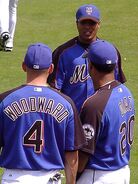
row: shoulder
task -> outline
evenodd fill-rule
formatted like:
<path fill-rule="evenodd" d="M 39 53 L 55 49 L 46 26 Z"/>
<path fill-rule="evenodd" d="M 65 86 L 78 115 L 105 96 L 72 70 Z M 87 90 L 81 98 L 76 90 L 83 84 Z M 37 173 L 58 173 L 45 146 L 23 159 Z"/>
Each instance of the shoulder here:
<path fill-rule="evenodd" d="M 77 111 L 76 107 L 72 99 L 68 96 L 64 94 L 58 90 L 54 88 L 50 87 L 49 87 L 55 94 L 55 98 L 56 96 L 59 101 L 59 98 L 64 99 L 62 100 L 68 104 L 70 104 L 73 110 L 73 111 Z"/>
<path fill-rule="evenodd" d="M 10 90 L 4 92 L 0 94 L 0 103 L 2 101 L 8 96 L 19 89 L 23 87 L 23 85 L 18 87 L 17 87 Z"/>
<path fill-rule="evenodd" d="M 133 95 L 131 91 L 125 84 L 121 84 L 120 87 L 120 89 L 123 89 L 124 94 L 128 95 L 133 97 Z"/>
<path fill-rule="evenodd" d="M 53 57 L 54 57 L 61 54 L 63 51 L 73 46 L 77 43 L 77 37 L 75 37 L 71 39 L 59 46 L 53 51 Z"/>
<path fill-rule="evenodd" d="M 95 113 L 97 111 L 102 111 L 100 110 L 104 109 L 104 107 L 107 101 L 107 98 L 105 101 L 105 96 L 103 92 L 104 91 L 99 91 L 95 92 L 95 94 L 89 97 L 84 103 L 82 107 L 82 111 L 85 112 L 90 113 L 88 114 Z"/>
<path fill-rule="evenodd" d="M 108 102 L 113 90 L 117 87 L 121 85 L 122 84 L 117 81 L 114 81 L 102 87 L 98 90 L 96 91 L 94 95 L 93 95 L 87 99 L 86 100 L 83 105 L 82 108 L 87 109 L 87 111 L 103 111 L 107 103 Z"/>

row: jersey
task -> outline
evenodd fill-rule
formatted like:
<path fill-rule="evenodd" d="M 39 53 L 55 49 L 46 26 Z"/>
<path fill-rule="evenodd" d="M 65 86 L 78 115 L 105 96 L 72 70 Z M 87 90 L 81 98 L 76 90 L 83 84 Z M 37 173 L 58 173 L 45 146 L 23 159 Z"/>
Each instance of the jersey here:
<path fill-rule="evenodd" d="M 116 81 L 115 81 L 102 87 L 93 95 L 87 99 L 84 103 L 82 107 L 81 116 L 83 127 L 88 144 L 87 146 L 84 146 L 83 151 L 89 153 L 91 155 L 86 168 L 90 169 L 110 171 L 119 169 L 126 165 L 128 165 L 130 157 L 130 152 L 131 146 L 133 142 L 133 130 L 135 115 L 134 104 L 134 100 L 131 93 L 126 86 Z"/>
<path fill-rule="evenodd" d="M 64 155 L 65 151 L 70 151 L 77 150 L 85 143 L 85 139 L 82 127 L 79 119 L 77 113 L 75 106 L 70 98 L 64 95 L 57 91 L 45 86 L 43 87 L 27 85 L 23 85 L 19 87 L 10 91 L 4 93 L 0 95 L 0 147 L 2 150 L 0 156 L 0 167 L 11 169 L 38 170 L 45 170 L 47 171 L 64 169 Z"/>
<path fill-rule="evenodd" d="M 65 94 L 72 98 L 79 112 L 84 101 L 95 92 L 94 91 L 93 83 L 88 71 L 88 62 L 87 58 L 83 57 L 87 50 L 89 46 L 89 44 L 84 44 L 80 42 L 79 43 L 78 37 L 75 37 L 64 44 L 60 46 L 53 52 L 53 56 L 54 72 L 50 75 L 48 79 L 48 83 L 54 87 L 55 87 Z M 121 68 L 121 58 L 120 54 L 117 49 L 118 55 L 118 63 L 115 70 L 115 78 L 122 83 L 126 81 L 125 77 Z"/>

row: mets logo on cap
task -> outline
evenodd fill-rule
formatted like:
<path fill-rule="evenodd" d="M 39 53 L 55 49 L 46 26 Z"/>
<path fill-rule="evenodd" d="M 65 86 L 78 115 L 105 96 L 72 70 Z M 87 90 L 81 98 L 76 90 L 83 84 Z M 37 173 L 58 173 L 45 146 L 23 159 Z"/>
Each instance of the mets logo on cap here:
<path fill-rule="evenodd" d="M 93 14 L 92 13 L 92 7 L 86 7 L 86 13 L 89 15 Z"/>

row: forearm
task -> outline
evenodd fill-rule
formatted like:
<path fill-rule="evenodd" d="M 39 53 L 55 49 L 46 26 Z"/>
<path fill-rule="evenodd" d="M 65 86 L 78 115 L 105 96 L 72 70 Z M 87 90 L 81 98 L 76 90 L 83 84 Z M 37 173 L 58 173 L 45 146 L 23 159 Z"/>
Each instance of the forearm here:
<path fill-rule="evenodd" d="M 74 157 L 70 157 L 66 158 L 65 165 L 65 172 L 66 180 L 66 184 L 75 184 L 76 182 L 76 178 L 78 166 L 78 155 L 77 151 L 74 155 Z"/>
<path fill-rule="evenodd" d="M 67 184 L 75 184 L 76 182 L 77 168 L 75 169 L 68 169 L 71 171 L 68 171 L 65 169 L 66 183 Z"/>
<path fill-rule="evenodd" d="M 78 169 L 78 173 L 82 173 L 85 168 L 88 161 L 90 155 L 81 151 L 79 151 L 79 158 Z"/>

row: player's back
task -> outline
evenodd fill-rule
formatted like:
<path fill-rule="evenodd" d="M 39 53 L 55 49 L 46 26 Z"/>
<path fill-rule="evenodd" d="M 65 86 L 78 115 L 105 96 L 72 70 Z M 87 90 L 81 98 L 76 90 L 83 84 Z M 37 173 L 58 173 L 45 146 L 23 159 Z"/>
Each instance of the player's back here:
<path fill-rule="evenodd" d="M 75 132 L 74 120 L 75 112 L 72 107 L 71 101 L 66 99 L 59 93 L 49 87 L 33 86 L 29 85 L 25 85 L 16 89 L 0 95 L 1 102 L 0 105 L 0 147 L 3 147 L 0 157 L 0 167 L 10 168 L 14 169 L 41 170 L 48 170 L 63 169 L 64 165 L 63 163 L 65 150 L 71 150 L 75 149 Z M 73 139 L 69 140 L 71 136 Z"/>
<path fill-rule="evenodd" d="M 88 99 L 87 103 L 92 105 L 93 112 L 92 113 L 90 108 L 89 112 L 90 116 L 94 113 L 96 113 L 96 117 L 100 128 L 97 137 L 95 150 L 93 155 L 89 161 L 88 168 L 102 170 L 115 170 L 120 168 L 128 164 L 130 157 L 130 151 L 133 140 L 133 134 L 134 116 L 135 112 L 134 111 L 134 101 L 132 96 L 129 90 L 122 84 L 116 82 L 112 82 L 112 83 L 101 88 L 92 98 Z M 88 109 L 88 104 L 87 107 Z"/>

